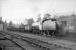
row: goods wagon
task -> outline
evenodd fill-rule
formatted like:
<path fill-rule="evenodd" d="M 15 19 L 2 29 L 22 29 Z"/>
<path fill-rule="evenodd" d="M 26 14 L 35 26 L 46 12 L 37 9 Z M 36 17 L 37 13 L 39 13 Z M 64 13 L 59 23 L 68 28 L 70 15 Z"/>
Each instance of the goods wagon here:
<path fill-rule="evenodd" d="M 26 32 L 32 32 L 32 26 L 30 25 L 25 25 L 25 29 L 24 27 L 25 31 Z"/>
<path fill-rule="evenodd" d="M 29 25 L 25 25 L 25 30 L 29 30 L 30 29 Z"/>

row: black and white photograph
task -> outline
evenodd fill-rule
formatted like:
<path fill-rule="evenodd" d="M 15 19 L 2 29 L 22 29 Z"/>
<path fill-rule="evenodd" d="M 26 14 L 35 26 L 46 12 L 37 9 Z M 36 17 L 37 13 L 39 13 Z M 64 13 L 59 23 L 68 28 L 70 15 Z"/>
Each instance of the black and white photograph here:
<path fill-rule="evenodd" d="M 0 50 L 76 50 L 76 0 L 0 0 Z"/>

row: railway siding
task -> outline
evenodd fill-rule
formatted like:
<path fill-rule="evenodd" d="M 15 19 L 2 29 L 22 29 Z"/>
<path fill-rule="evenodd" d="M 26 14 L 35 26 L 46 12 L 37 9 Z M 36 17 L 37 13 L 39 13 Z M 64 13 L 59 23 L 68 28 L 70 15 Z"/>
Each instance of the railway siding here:
<path fill-rule="evenodd" d="M 29 34 L 25 34 L 14 32 L 16 34 L 26 37 L 38 40 L 45 42 L 49 44 L 54 44 L 52 45 L 60 46 L 60 47 L 72 50 L 76 50 L 76 43 L 64 40 L 57 40 L 59 39 L 52 40 L 52 39 L 40 36 Z M 12 33 L 13 33 L 13 32 L 12 31 Z"/>
<path fill-rule="evenodd" d="M 4 32 L 3 35 L 7 35 L 5 36 L 6 39 L 12 42 L 12 43 L 14 43 L 14 45 L 16 45 L 19 46 L 17 47 L 18 48 L 18 47 L 21 48 L 21 49 L 18 50 L 44 50 L 43 48 L 39 48 L 39 47 L 37 47 L 20 38 L 20 36 L 17 35 L 13 35 L 13 34 L 5 34 Z M 8 48 L 6 44 L 6 48 L 4 48 L 8 50 Z M 11 49 L 11 47 L 9 47 L 10 49 L 13 50 L 13 48 Z M 16 50 L 15 48 L 14 50 Z M 8 44 L 9 44 L 9 43 Z M 12 46 L 12 45 L 11 45 Z M 16 48 L 16 47 L 15 47 Z"/>
<path fill-rule="evenodd" d="M 60 50 L 60 48 L 63 50 L 76 50 L 76 43 L 71 42 L 63 40 L 52 39 L 40 36 L 30 34 L 26 34 L 15 32 L 12 32 L 8 33 L 9 35 L 14 36 L 18 38 L 20 38 L 31 43 L 39 46 L 40 47 L 42 47 L 49 50 L 49 49 L 54 50 L 52 49 L 56 50 L 56 49 Z"/>
<path fill-rule="evenodd" d="M 6 40 L 0 40 L 0 46 L 2 49 L 3 50 L 19 50 L 23 49 L 19 47 L 13 43 L 9 40 L 5 39 Z"/>

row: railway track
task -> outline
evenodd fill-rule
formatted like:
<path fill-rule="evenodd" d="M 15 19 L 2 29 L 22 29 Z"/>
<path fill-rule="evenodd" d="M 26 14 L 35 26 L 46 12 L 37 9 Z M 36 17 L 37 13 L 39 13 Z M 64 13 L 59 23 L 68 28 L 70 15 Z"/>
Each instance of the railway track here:
<path fill-rule="evenodd" d="M 44 50 L 41 48 L 37 47 L 33 45 L 31 45 L 33 44 L 29 42 L 22 39 L 18 37 L 18 38 L 14 36 L 13 37 L 12 41 L 22 48 L 22 50 Z"/>
<path fill-rule="evenodd" d="M 17 36 L 12 35 L 10 34 L 11 35 L 7 34 L 7 36 L 4 32 L 2 35 L 8 40 L 9 40 L 19 47 L 23 50 L 44 50 L 41 48 L 39 48 L 26 41 Z"/>
<path fill-rule="evenodd" d="M 11 36 L 7 34 L 3 33 L 0 33 L 0 35 L 4 36 L 0 38 L 2 39 L 0 40 L 6 39 L 12 41 L 12 42 L 23 50 L 27 50 L 22 46 L 21 45 L 21 44 L 16 41 L 15 42 L 12 38 L 11 40 Z M 16 39 L 16 38 L 15 37 L 15 39 Z"/>
<path fill-rule="evenodd" d="M 14 34 L 13 32 L 13 34 L 9 33 L 6 33 L 11 36 L 10 40 L 14 38 L 15 40 L 12 41 L 14 42 L 21 47 L 24 48 L 25 48 L 26 47 L 22 47 L 23 46 L 19 43 L 18 39 L 22 39 L 20 40 L 30 42 L 28 43 L 36 47 L 41 48 L 44 50 L 73 50 L 71 48 L 63 47 L 59 45 L 54 44 L 50 44 L 46 42 L 35 39 L 27 37 L 22 36 L 18 34 Z M 8 37 L 7 37 L 8 39 L 10 38 Z M 24 50 L 26 49 L 22 49 Z M 17 38 L 17 39 L 16 40 L 16 38 Z"/>
<path fill-rule="evenodd" d="M 62 48 L 66 48 L 70 50 L 76 50 L 76 43 L 70 41 L 57 39 L 58 38 L 53 38 L 53 37 L 49 39 L 49 38 L 42 36 L 44 37 L 35 35 L 22 33 L 16 32 L 10 32 L 16 34 L 17 34 L 23 37 L 34 39 L 44 42 L 50 44 L 62 47 Z"/>

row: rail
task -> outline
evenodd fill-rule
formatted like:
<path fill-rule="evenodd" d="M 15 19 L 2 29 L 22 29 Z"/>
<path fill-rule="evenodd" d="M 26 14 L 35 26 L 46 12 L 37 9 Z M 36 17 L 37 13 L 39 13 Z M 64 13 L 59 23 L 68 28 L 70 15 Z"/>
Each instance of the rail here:
<path fill-rule="evenodd" d="M 45 48 L 47 50 L 60 49 L 72 50 L 72 48 L 63 47 L 59 45 L 54 44 L 50 44 L 46 42 L 35 39 L 27 37 L 24 37 L 18 34 L 16 34 L 12 33 L 14 34 L 8 33 L 7 34 L 13 37 L 15 37 L 21 39 L 25 41 L 27 41 L 31 44 L 35 45 L 36 47 Z"/>

